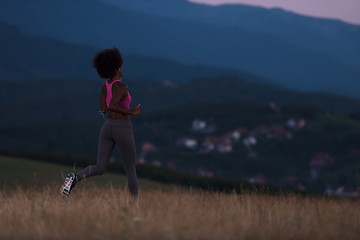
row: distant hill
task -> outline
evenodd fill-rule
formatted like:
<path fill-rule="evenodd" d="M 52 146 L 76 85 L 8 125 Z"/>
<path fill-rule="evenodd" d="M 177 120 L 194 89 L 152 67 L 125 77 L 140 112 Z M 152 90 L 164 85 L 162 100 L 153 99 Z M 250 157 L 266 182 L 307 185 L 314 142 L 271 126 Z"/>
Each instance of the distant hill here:
<path fill-rule="evenodd" d="M 297 45 L 326 53 L 340 59 L 348 64 L 355 66 L 360 67 L 360 35 L 360 25 L 355 25 L 349 24 L 336 20 L 304 16 L 277 8 L 270 9 L 240 4 L 229 4 L 217 6 L 211 6 L 203 4 L 192 3 L 185 0 L 155 0 L 151 1 L 145 0 L 102 0 L 127 9 L 146 12 L 155 15 L 193 21 L 199 21 L 213 24 L 221 26 L 232 26 L 241 28 L 260 33 L 269 34 L 288 41 Z"/>
<path fill-rule="evenodd" d="M 281 87 L 273 87 L 259 83 L 249 82 L 242 78 L 220 77 L 204 78 L 195 79 L 185 84 L 174 86 L 164 86 L 137 88 L 132 91 L 136 91 L 137 101 L 143 104 L 144 109 L 149 108 L 166 108 L 173 105 L 180 105 L 189 102 L 224 102 L 238 100 L 242 100 L 266 104 L 273 102 L 279 105 L 290 104 L 297 104 L 315 106 L 324 110 L 345 113 L 360 112 L 360 101 L 352 98 L 331 94 L 319 92 L 306 93 L 295 91 Z M 131 80 L 129 84 L 131 87 Z"/>
<path fill-rule="evenodd" d="M 98 75 L 91 65 L 91 61 L 95 53 L 100 50 L 99 48 L 76 44 L 72 44 L 52 39 L 29 36 L 17 28 L 0 21 L 0 45 L 2 49 L 0 57 L 0 80 L 17 80 L 47 78 L 58 79 L 63 78 L 98 79 Z M 124 61 L 124 70 L 126 78 L 149 78 L 160 82 L 167 81 L 179 83 L 184 83 L 194 78 L 216 76 L 234 76 L 241 77 L 249 81 L 270 84 L 270 82 L 265 79 L 249 73 L 227 68 L 221 68 L 202 65 L 192 65 L 182 64 L 174 61 L 158 58 L 126 54 L 123 55 Z"/>
<path fill-rule="evenodd" d="M 92 79 L 98 79 L 98 75 L 91 65 L 91 61 L 95 53 L 101 49 L 84 45 L 66 43 L 61 41 L 46 38 L 34 37 L 25 34 L 17 28 L 7 24 L 0 22 L 0 46 L 2 46 L 2 53 L 0 56 L 0 80 L 15 80 L 47 78 L 69 78 Z M 188 65 L 169 60 L 158 58 L 125 54 L 124 57 L 124 69 L 126 78 L 143 78 L 147 77 L 159 82 L 168 81 L 182 83 L 194 78 L 224 75 L 241 77 L 253 82 L 266 83 L 271 84 L 267 80 L 249 73 L 227 68 L 220 68 L 202 65 Z"/>
<path fill-rule="evenodd" d="M 123 81 L 129 86 L 132 97 L 132 105 L 141 103 L 143 114 L 148 114 L 155 110 L 173 108 L 190 102 L 197 103 L 215 102 L 219 103 L 240 100 L 254 102 L 265 105 L 272 101 L 279 106 L 287 104 L 300 104 L 313 106 L 331 112 L 338 112 L 343 114 L 360 113 L 360 100 L 324 93 L 301 93 L 278 87 L 278 88 L 258 83 L 252 83 L 240 78 L 220 77 L 195 79 L 183 84 L 165 84 L 161 82 L 145 78 L 128 78 Z M 0 82 L 0 125 L 27 123 L 34 121 L 62 118 L 83 118 L 98 119 L 100 90 L 102 81 L 91 81 L 80 79 L 42 79 L 24 81 Z"/>
<path fill-rule="evenodd" d="M 316 50 L 294 43 L 287 39 L 267 33 L 254 32 L 235 25 L 221 25 L 197 20 L 179 19 L 161 16 L 155 16 L 149 13 L 121 8 L 98 0 L 80 0 L 76 1 L 66 0 L 48 1 L 42 0 L 34 2 L 19 0 L 8 1 L 2 0 L 2 7 L 0 11 L 0 20 L 13 24 L 32 35 L 55 38 L 69 42 L 91 45 L 98 47 L 120 46 L 124 53 L 159 57 L 173 60 L 188 64 L 200 64 L 234 68 L 256 74 L 279 84 L 299 90 L 308 90 L 327 91 L 350 96 L 358 97 L 360 89 L 358 78 L 360 71 L 354 64 L 348 64 L 340 58 L 321 50 Z M 357 38 L 351 38 L 355 43 Z"/>
<path fill-rule="evenodd" d="M 59 78 L 76 77 L 87 78 L 96 78 L 96 73 L 91 66 L 91 60 L 94 54 L 97 49 L 89 47 L 43 38 L 34 37 L 26 35 L 17 28 L 4 23 L 0 22 L 0 44 L 1 48 L 0 63 L 0 80 L 19 80 L 48 77 Z"/>

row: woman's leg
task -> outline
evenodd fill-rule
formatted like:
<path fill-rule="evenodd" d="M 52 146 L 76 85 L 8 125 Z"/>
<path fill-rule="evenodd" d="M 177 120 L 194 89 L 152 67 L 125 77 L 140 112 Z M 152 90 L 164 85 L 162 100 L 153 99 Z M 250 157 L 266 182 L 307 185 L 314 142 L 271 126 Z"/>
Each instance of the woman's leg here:
<path fill-rule="evenodd" d="M 128 182 L 128 186 L 130 193 L 134 196 L 138 196 L 138 185 L 136 172 L 135 165 L 136 156 L 135 143 L 132 129 L 130 128 L 117 127 L 113 127 L 113 136 L 119 148 L 123 164 L 127 178 Z"/>
<path fill-rule="evenodd" d="M 98 149 L 97 160 L 97 164 L 95 165 L 89 166 L 83 169 L 77 174 L 78 176 L 78 181 L 79 181 L 85 178 L 97 175 L 99 175 L 103 174 L 107 167 L 110 158 L 114 148 L 115 142 L 112 137 L 111 130 L 112 127 L 108 125 L 103 125 L 100 132 L 99 138 Z"/>

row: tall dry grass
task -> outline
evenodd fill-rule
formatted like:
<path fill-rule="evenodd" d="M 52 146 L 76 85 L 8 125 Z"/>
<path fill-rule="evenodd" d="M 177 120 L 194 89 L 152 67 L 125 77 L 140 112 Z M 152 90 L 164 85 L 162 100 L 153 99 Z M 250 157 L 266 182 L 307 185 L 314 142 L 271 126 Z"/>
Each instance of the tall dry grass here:
<path fill-rule="evenodd" d="M 242 195 L 232 195 L 176 189 L 166 191 L 158 190 L 142 190 L 137 201 L 128 195 L 126 188 L 98 187 L 74 189 L 73 193 L 67 198 L 59 197 L 58 187 L 46 186 L 38 189 L 19 189 L 8 192 L 0 191 L 0 239 L 155 239 L 360 239 L 360 201 L 342 199 L 334 200 L 323 198 L 305 198 L 297 196 L 265 196 L 248 194 Z"/>

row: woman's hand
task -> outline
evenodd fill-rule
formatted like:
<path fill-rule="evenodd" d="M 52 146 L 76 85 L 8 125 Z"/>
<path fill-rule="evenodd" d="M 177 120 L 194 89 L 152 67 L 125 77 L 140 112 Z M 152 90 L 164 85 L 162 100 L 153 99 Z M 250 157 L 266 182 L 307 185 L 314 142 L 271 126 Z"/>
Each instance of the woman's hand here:
<path fill-rule="evenodd" d="M 134 107 L 132 111 L 131 111 L 133 116 L 137 116 L 141 114 L 140 108 L 140 104 L 138 105 L 135 107 Z"/>
<path fill-rule="evenodd" d="M 98 112 L 103 120 L 107 119 L 106 118 L 106 112 L 100 111 L 98 111 Z"/>

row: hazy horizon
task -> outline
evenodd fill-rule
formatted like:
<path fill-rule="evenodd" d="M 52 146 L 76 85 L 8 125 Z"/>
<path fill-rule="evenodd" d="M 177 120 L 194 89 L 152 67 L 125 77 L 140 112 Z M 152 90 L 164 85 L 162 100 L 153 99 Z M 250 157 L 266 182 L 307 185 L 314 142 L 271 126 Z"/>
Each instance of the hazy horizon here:
<path fill-rule="evenodd" d="M 202 3 L 211 5 L 232 4 L 244 4 L 257 6 L 269 8 L 273 8 L 275 7 L 282 8 L 285 10 L 292 11 L 304 15 L 324 18 L 328 18 L 341 20 L 353 24 L 360 25 L 360 0 L 345 0 L 341 1 L 335 0 L 304 0 L 300 1 L 294 0 L 187 0 L 191 2 Z"/>

